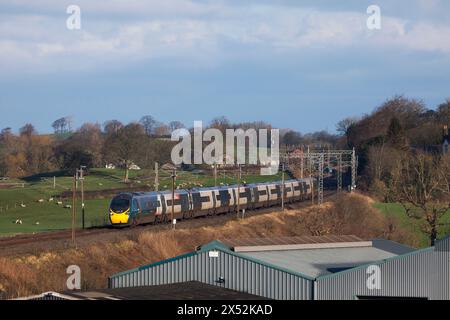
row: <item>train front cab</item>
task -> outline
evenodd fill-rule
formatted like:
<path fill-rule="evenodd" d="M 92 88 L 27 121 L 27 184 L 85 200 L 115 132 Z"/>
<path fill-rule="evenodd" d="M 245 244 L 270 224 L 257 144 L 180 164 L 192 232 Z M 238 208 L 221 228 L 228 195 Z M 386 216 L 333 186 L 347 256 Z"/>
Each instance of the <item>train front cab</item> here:
<path fill-rule="evenodd" d="M 131 200 L 132 198 L 130 194 L 123 194 L 123 193 L 114 197 L 111 202 L 109 208 L 109 220 L 112 225 L 124 225 L 129 223 L 130 216 L 131 212 Z"/>

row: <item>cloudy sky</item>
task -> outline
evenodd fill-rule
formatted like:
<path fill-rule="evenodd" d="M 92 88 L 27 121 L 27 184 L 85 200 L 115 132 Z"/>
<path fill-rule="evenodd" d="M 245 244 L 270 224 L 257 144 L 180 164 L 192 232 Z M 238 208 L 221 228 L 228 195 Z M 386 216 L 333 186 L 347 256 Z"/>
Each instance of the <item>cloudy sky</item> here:
<path fill-rule="evenodd" d="M 450 0 L 371 0 L 315 0 L 257 1 L 245 0 L 225 1 L 175 0 L 154 1 L 132 0 L 1 0 L 0 8 L 0 128 L 11 127 L 16 130 L 26 122 L 32 122 L 40 132 L 50 132 L 52 120 L 66 115 L 73 116 L 77 127 L 86 121 L 102 123 L 112 118 L 125 122 L 137 120 L 143 115 L 149 114 L 162 121 L 180 120 L 191 127 L 194 120 L 208 121 L 215 116 L 224 115 L 234 121 L 266 120 L 279 127 L 289 127 L 303 132 L 325 129 L 333 132 L 337 121 L 343 117 L 367 113 L 392 95 L 401 94 L 423 100 L 429 108 L 433 108 L 450 96 Z M 66 27 L 67 7 L 73 3 L 81 8 L 81 30 L 70 30 Z M 368 6 L 373 4 L 381 7 L 381 30 L 369 30 L 366 25 Z"/>

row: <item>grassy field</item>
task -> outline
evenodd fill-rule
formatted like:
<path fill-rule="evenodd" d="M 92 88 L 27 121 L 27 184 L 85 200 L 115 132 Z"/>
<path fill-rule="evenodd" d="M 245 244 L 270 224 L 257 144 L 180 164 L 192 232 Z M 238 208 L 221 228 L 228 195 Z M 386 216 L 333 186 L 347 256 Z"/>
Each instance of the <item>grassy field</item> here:
<path fill-rule="evenodd" d="M 404 208 L 400 204 L 396 203 L 380 203 L 380 202 L 373 205 L 379 209 L 388 217 L 393 217 L 397 219 L 401 226 L 419 235 L 422 247 L 429 246 L 430 241 L 428 235 L 421 230 L 421 225 L 425 222 L 423 221 L 408 217 L 405 212 Z M 440 222 L 447 225 L 440 228 L 439 231 L 439 238 L 450 234 L 450 211 L 448 211 L 441 220 Z"/>
<path fill-rule="evenodd" d="M 71 209 L 63 207 L 72 204 L 72 199 L 62 199 L 60 194 L 72 190 L 73 178 L 58 172 L 9 181 L 25 185 L 9 189 L 0 189 L 0 236 L 15 234 L 39 232 L 71 228 Z M 124 170 L 116 169 L 112 170 L 106 169 L 92 169 L 85 178 L 84 187 L 86 191 L 107 191 L 111 189 L 126 189 L 131 186 L 135 188 L 152 186 L 154 182 L 154 172 L 144 170 L 129 172 L 130 182 L 127 184 L 123 182 Z M 85 200 L 86 215 L 85 220 L 87 226 L 99 226 L 105 223 L 110 199 L 107 197 L 102 199 Z M 177 172 L 177 185 L 181 188 L 188 188 L 215 185 L 214 177 L 208 174 L 185 172 Z M 242 183 L 250 183 L 271 181 L 280 179 L 280 175 L 274 176 L 263 176 L 255 174 L 248 175 L 243 172 Z M 227 173 L 218 172 L 217 184 L 233 184 L 237 182 L 236 177 Z M 172 180 L 168 173 L 160 172 L 160 190 L 171 188 Z M 81 227 L 81 202 L 78 198 L 77 207 L 77 224 Z M 56 176 L 56 187 L 53 186 L 53 176 Z M 16 220 L 21 220 L 23 224 L 15 224 Z M 63 203 L 58 205 L 58 200 Z"/>

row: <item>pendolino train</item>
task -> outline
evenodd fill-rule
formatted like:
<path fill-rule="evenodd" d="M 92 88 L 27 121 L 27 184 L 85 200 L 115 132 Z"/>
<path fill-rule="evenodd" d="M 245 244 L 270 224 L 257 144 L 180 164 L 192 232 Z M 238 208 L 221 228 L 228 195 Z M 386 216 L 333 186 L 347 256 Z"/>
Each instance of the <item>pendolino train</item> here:
<path fill-rule="evenodd" d="M 174 196 L 174 208 L 173 219 L 183 219 L 234 212 L 239 208 L 249 210 L 280 205 L 282 200 L 282 181 L 243 185 L 239 187 L 237 185 L 205 188 L 199 188 L 187 190 L 176 190 Z M 109 220 L 112 225 L 136 225 L 142 223 L 162 223 L 169 222 L 172 217 L 172 191 L 162 191 L 160 192 L 144 192 L 120 193 L 112 199 L 109 210 Z M 285 203 L 301 201 L 311 198 L 311 187 L 312 179 L 285 180 L 284 197 Z"/>

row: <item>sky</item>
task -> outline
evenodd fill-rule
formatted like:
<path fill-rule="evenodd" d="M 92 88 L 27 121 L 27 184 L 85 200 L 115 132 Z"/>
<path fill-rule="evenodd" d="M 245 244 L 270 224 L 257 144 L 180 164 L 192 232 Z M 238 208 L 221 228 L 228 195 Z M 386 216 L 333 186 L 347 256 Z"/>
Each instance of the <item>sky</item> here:
<path fill-rule="evenodd" d="M 304 133 L 319 130 L 334 132 L 336 122 L 348 116 L 360 116 L 370 112 L 389 98 L 399 94 L 422 100 L 428 108 L 434 108 L 450 96 L 450 0 L 346 0 L 227 1 L 173 0 L 158 1 L 128 0 L 1 0 L 0 8 L 0 128 L 11 127 L 15 132 L 26 123 L 33 123 L 40 133 L 52 132 L 52 121 L 63 116 L 73 116 L 75 128 L 86 122 L 102 123 L 111 119 L 117 119 L 125 123 L 138 120 L 145 114 L 164 122 L 179 120 L 191 128 L 195 119 L 207 123 L 214 117 L 223 115 L 235 122 L 263 120 L 281 128 L 290 128 Z M 66 12 L 68 5 L 77 5 L 81 11 L 81 29 L 69 30 L 66 23 L 71 14 Z M 371 30 L 367 26 L 369 5 L 378 5 L 381 15 L 381 29 Z"/>

